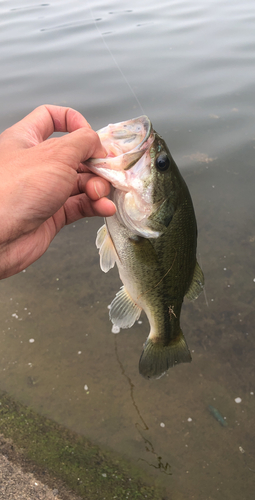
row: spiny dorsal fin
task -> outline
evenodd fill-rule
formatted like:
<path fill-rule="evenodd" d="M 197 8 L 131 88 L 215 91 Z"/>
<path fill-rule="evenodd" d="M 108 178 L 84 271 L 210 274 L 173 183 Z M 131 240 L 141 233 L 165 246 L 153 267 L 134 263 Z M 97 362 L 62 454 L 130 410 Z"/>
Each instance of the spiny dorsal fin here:
<path fill-rule="evenodd" d="M 186 294 L 186 298 L 190 300 L 194 300 L 199 296 L 203 289 L 204 283 L 204 276 L 202 271 L 197 261 L 195 267 L 192 281 L 190 286 Z"/>
<path fill-rule="evenodd" d="M 122 328 L 128 328 L 132 326 L 139 317 L 141 312 L 141 308 L 137 306 L 131 297 L 126 290 L 123 285 L 118 293 L 117 293 L 110 306 L 110 318 L 113 324 Z"/>
<path fill-rule="evenodd" d="M 96 245 L 99 250 L 100 260 L 100 266 L 102 271 L 107 272 L 114 267 L 116 260 L 116 254 L 114 246 L 111 238 L 108 232 L 105 224 L 97 231 Z"/>
<path fill-rule="evenodd" d="M 182 331 L 180 330 L 178 338 L 171 341 L 169 345 L 165 346 L 158 342 L 154 342 L 148 337 L 144 345 L 144 348 L 139 363 L 139 371 L 141 375 L 148 379 L 151 378 L 159 378 L 171 367 L 183 362 L 189 362 L 192 360 L 191 355 Z"/>

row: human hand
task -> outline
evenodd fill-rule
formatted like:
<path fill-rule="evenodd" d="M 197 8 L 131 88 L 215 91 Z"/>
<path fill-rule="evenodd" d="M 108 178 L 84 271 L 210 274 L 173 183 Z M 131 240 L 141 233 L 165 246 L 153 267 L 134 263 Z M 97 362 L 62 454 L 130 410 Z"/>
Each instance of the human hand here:
<path fill-rule="evenodd" d="M 110 186 L 107 181 L 90 173 L 82 163 L 89 158 L 105 157 L 106 153 L 98 137 L 82 115 L 73 109 L 47 105 L 38 107 L 22 120 L 0 134 L 0 169 L 1 175 L 0 196 L 0 279 L 5 278 L 21 271 L 40 257 L 47 249 L 52 240 L 64 225 L 72 223 L 81 218 L 95 215 L 102 216 L 112 216 L 116 210 L 115 205 L 104 196 L 109 194 Z M 54 132 L 70 132 L 63 136 L 46 140 Z"/>

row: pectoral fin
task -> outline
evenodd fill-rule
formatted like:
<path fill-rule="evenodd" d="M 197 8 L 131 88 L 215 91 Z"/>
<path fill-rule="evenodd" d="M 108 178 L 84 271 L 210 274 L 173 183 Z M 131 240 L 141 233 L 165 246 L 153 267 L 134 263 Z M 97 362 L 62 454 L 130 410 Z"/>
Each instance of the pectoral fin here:
<path fill-rule="evenodd" d="M 110 306 L 110 318 L 113 324 L 122 328 L 128 328 L 132 326 L 139 317 L 141 312 L 141 308 L 137 306 L 131 297 L 126 290 L 124 286 L 123 286 L 118 293 L 117 293 Z"/>
<path fill-rule="evenodd" d="M 198 263 L 196 261 L 196 264 L 191 284 L 186 294 L 186 298 L 190 300 L 195 300 L 199 295 L 202 292 L 204 284 L 204 276 L 202 271 Z"/>
<path fill-rule="evenodd" d="M 116 252 L 111 238 L 108 232 L 105 223 L 98 231 L 96 241 L 96 245 L 99 250 L 100 260 L 100 266 L 102 271 L 107 272 L 114 267 L 116 260 Z"/>

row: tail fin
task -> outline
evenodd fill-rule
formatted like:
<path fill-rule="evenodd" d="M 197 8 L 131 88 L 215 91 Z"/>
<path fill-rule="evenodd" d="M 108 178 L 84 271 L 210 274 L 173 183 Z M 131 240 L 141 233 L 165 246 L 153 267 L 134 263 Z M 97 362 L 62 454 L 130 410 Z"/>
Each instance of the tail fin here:
<path fill-rule="evenodd" d="M 144 345 L 144 348 L 139 363 L 139 373 L 146 378 L 158 378 L 164 374 L 169 368 L 179 363 L 192 361 L 191 355 L 182 331 L 180 331 L 178 338 L 173 340 L 168 346 L 164 346 L 158 342 L 154 342 L 148 337 Z"/>

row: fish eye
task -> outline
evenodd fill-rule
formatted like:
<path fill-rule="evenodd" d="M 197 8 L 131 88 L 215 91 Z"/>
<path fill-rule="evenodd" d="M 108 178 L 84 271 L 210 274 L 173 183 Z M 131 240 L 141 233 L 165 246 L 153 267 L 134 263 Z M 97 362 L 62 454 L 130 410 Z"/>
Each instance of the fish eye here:
<path fill-rule="evenodd" d="M 156 160 L 156 166 L 157 170 L 161 171 L 161 172 L 165 171 L 169 168 L 170 162 L 167 154 L 163 153 L 158 156 Z"/>

